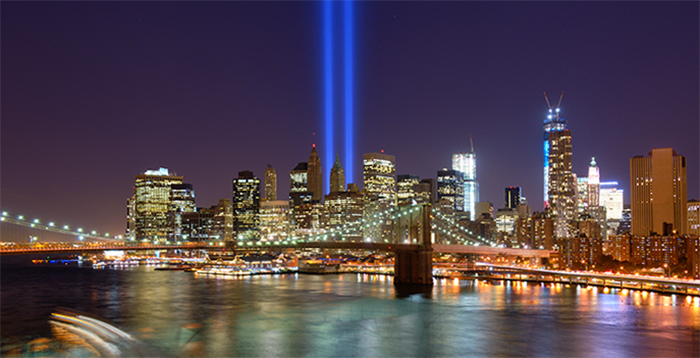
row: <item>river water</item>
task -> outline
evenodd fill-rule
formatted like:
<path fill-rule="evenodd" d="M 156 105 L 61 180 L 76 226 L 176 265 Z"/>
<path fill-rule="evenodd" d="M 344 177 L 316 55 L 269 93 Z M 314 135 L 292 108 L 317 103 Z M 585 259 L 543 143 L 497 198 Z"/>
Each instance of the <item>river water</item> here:
<path fill-rule="evenodd" d="M 57 307 L 71 308 L 104 319 L 141 340 L 161 356 L 249 357 L 430 357 L 492 357 L 496 356 L 561 357 L 700 357 L 700 297 L 546 284 L 489 282 L 470 280 L 437 280 L 432 290 L 426 293 L 397 292 L 390 277 L 355 274 L 331 275 L 266 275 L 238 278 L 205 277 L 178 271 L 157 271 L 145 266 L 125 270 L 81 268 L 70 265 L 33 265 L 24 257 L 3 257 L 1 275 L 1 323 L 3 355 L 17 355 L 28 342 L 39 337 L 53 337 L 48 320 Z"/>

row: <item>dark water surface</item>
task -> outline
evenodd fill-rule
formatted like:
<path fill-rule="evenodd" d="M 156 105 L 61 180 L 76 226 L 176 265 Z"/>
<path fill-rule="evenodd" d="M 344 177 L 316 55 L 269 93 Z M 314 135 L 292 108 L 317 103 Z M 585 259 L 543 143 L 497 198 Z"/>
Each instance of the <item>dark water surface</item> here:
<path fill-rule="evenodd" d="M 352 274 L 319 276 L 309 275 L 287 275 L 222 278 L 199 276 L 187 272 L 159 271 L 143 266 L 127 270 L 103 270 L 56 265 L 31 265 L 26 257 L 3 257 L 1 276 L 1 326 L 3 347 L 20 345 L 38 337 L 53 337 L 47 318 L 58 307 L 72 308 L 102 318 L 149 344 L 164 356 L 255 357 L 429 357 L 492 357 L 496 356 L 561 357 L 700 357 L 700 298 L 684 296 L 572 286 L 517 283 L 491 283 L 465 280 L 438 280 L 430 293 L 409 295 L 396 291 L 391 277 Z"/>

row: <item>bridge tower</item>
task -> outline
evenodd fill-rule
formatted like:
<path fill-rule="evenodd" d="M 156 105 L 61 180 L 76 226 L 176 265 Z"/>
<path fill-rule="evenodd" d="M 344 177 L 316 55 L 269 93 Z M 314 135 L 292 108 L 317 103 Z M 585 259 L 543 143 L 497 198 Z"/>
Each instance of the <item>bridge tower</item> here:
<path fill-rule="evenodd" d="M 432 260 L 433 252 L 431 240 L 431 204 L 421 204 L 419 227 L 420 239 L 417 245 L 405 245 L 397 244 L 394 249 L 395 257 L 395 266 L 394 285 L 400 285 L 410 284 L 417 285 L 433 285 L 432 264 Z M 412 228 L 414 221 L 409 219 L 409 232 L 413 232 Z"/>

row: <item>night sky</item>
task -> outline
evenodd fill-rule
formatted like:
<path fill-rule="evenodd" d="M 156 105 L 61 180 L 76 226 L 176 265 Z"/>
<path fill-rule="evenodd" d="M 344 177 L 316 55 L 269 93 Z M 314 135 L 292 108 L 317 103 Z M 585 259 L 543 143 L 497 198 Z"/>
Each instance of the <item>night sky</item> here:
<path fill-rule="evenodd" d="M 124 234 L 126 199 L 132 195 L 135 175 L 163 165 L 194 185 L 198 207 L 208 207 L 231 195 L 231 181 L 241 170 L 251 170 L 261 179 L 268 163 L 277 170 L 280 199 L 288 195 L 289 171 L 308 157 L 313 142 L 323 154 L 323 103 L 321 3 L 307 2 L 1 2 L 1 207 L 5 211 L 116 234 Z M 381 151 L 396 156 L 397 173 L 435 178 L 437 170 L 451 166 L 451 153 L 470 150 L 469 135 L 473 135 L 481 200 L 502 208 L 505 186 L 519 186 L 534 210 L 542 210 L 543 123 L 547 110 L 543 92 L 555 103 L 564 89 L 561 111 L 573 134 L 574 172 L 585 176 L 591 157 L 596 157 L 603 181 L 618 181 L 629 203 L 629 158 L 668 146 L 688 158 L 688 198 L 699 198 L 699 51 L 699 2 L 362 2 L 355 5 L 356 164 L 354 182 L 361 183 L 361 153 Z M 327 181 L 329 168 L 322 168 Z"/>

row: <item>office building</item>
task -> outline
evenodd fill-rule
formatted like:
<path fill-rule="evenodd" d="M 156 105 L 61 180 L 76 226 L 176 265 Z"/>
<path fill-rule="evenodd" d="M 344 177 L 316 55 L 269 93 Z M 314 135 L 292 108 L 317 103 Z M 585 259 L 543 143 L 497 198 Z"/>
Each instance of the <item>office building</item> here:
<path fill-rule="evenodd" d="M 365 224 L 365 240 L 372 241 L 382 241 L 388 238 L 385 228 L 390 212 L 397 204 L 396 190 L 395 157 L 382 153 L 367 153 L 363 155 L 363 181 L 364 187 L 363 194 L 363 221 Z M 379 222 L 379 225 L 368 225 L 373 222 Z"/>
<path fill-rule="evenodd" d="M 182 213 L 195 212 L 197 208 L 195 202 L 195 195 L 193 187 L 191 184 L 184 183 L 182 184 L 173 184 L 171 187 L 171 209 L 169 214 L 170 224 L 172 228 L 172 233 L 168 240 L 173 241 L 178 241 L 182 240 L 181 234 L 182 232 Z"/>
<path fill-rule="evenodd" d="M 290 229 L 290 202 L 286 200 L 267 200 L 261 203 L 260 212 L 260 231 L 261 241 L 268 241 L 272 242 L 279 241 L 283 241 L 288 238 Z"/>
<path fill-rule="evenodd" d="M 606 227 L 606 237 L 617 234 L 620 223 L 623 218 L 624 198 L 622 189 L 614 188 L 604 188 L 606 187 L 600 189 L 600 205 L 605 209 Z"/>
<path fill-rule="evenodd" d="M 437 198 L 436 185 L 436 180 L 433 178 L 428 178 L 420 180 L 420 188 L 419 192 L 421 197 L 424 198 L 422 202 L 427 203 L 432 203 L 436 202 Z"/>
<path fill-rule="evenodd" d="M 409 205 L 417 203 L 417 195 L 419 189 L 420 179 L 418 176 L 407 174 L 402 175 L 397 175 L 397 201 L 398 205 Z"/>
<path fill-rule="evenodd" d="M 233 179 L 232 201 L 233 213 L 233 224 L 235 236 L 237 240 L 258 240 L 260 237 L 260 180 L 250 171 L 242 171 L 238 173 L 238 178 Z"/>
<path fill-rule="evenodd" d="M 277 178 L 275 169 L 268 164 L 268 166 L 265 172 L 265 201 L 277 201 Z"/>
<path fill-rule="evenodd" d="M 339 161 L 339 157 L 340 156 L 336 155 L 336 159 L 330 173 L 330 193 L 341 192 L 345 191 L 345 175 L 344 170 L 341 165 Z"/>
<path fill-rule="evenodd" d="M 544 198 L 544 206 L 545 208 L 549 207 L 550 194 L 550 175 L 551 177 L 550 167 L 552 163 L 550 163 L 551 157 L 550 153 L 552 136 L 550 135 L 558 132 L 567 130 L 566 120 L 564 118 L 560 118 L 560 110 L 559 105 L 555 108 L 550 105 L 545 93 L 545 98 L 549 107 L 549 111 L 543 125 L 544 131 L 544 188 L 543 192 Z M 561 102 L 561 97 L 559 101 Z"/>
<path fill-rule="evenodd" d="M 332 192 L 325 197 L 324 208 L 323 212 L 324 216 L 323 221 L 325 230 L 330 234 L 329 236 L 331 240 L 335 241 L 362 242 L 362 230 L 360 230 L 363 218 L 363 196 L 355 186 L 353 191 L 338 191 Z M 355 230 L 349 230 L 343 231 L 344 228 L 351 227 L 358 228 Z M 332 234 L 337 232 L 342 232 L 342 234 Z"/>
<path fill-rule="evenodd" d="M 550 213 L 553 217 L 555 226 L 555 235 L 558 239 L 565 238 L 572 236 L 572 223 L 576 218 L 575 195 L 575 180 L 572 171 L 572 139 L 570 130 L 560 130 L 548 132 L 549 146 L 549 177 L 548 181 L 549 193 L 548 202 Z"/>
<path fill-rule="evenodd" d="M 314 144 L 308 160 L 307 173 L 308 184 L 307 185 L 307 190 L 313 193 L 313 200 L 320 202 L 322 201 L 324 193 L 323 192 L 323 182 L 322 177 L 321 162 Z"/>
<path fill-rule="evenodd" d="M 584 215 L 588 213 L 588 177 L 581 177 L 575 176 L 576 182 L 576 190 L 575 194 L 577 206 L 577 213 L 579 216 Z"/>
<path fill-rule="evenodd" d="M 172 186 L 175 185 L 183 184 L 183 177 L 170 173 L 167 168 L 161 168 L 158 170 L 148 170 L 140 175 L 136 175 L 135 180 L 133 202 L 134 220 L 133 224 L 134 230 L 134 239 L 138 241 L 154 243 L 165 243 L 169 237 L 173 236 L 174 229 L 172 225 L 171 215 L 172 207 Z"/>
<path fill-rule="evenodd" d="M 454 170 L 443 169 L 437 172 L 437 198 L 438 202 L 449 203 L 449 204 L 454 212 L 464 212 L 464 180 L 464 176 L 462 172 Z"/>
<path fill-rule="evenodd" d="M 220 199 L 217 205 L 206 208 L 199 208 L 194 212 L 182 213 L 182 240 L 189 242 L 224 242 L 233 240 L 233 218 L 232 205 L 230 199 Z"/>
<path fill-rule="evenodd" d="M 462 208 L 460 211 L 468 212 L 471 221 L 476 219 L 475 206 L 479 199 L 478 183 L 476 173 L 476 157 L 472 143 L 470 152 L 453 154 L 452 161 L 452 169 L 463 174 L 462 182 L 462 198 L 458 200 L 463 204 L 457 206 Z"/>
<path fill-rule="evenodd" d="M 600 172 L 596 162 L 594 157 L 593 159 L 592 157 L 588 172 L 588 179 L 587 183 L 588 187 L 587 193 L 588 197 L 588 203 L 589 207 L 596 207 L 600 205 Z"/>
<path fill-rule="evenodd" d="M 520 205 L 521 191 L 521 187 L 506 187 L 505 190 L 505 208 L 512 209 L 517 209 L 518 205 Z"/>
<path fill-rule="evenodd" d="M 632 235 L 642 236 L 653 235 L 669 235 L 673 234 L 684 235 L 687 231 L 687 193 L 686 170 L 686 157 L 677 154 L 670 148 L 652 149 L 648 157 L 636 156 L 630 159 Z"/>

